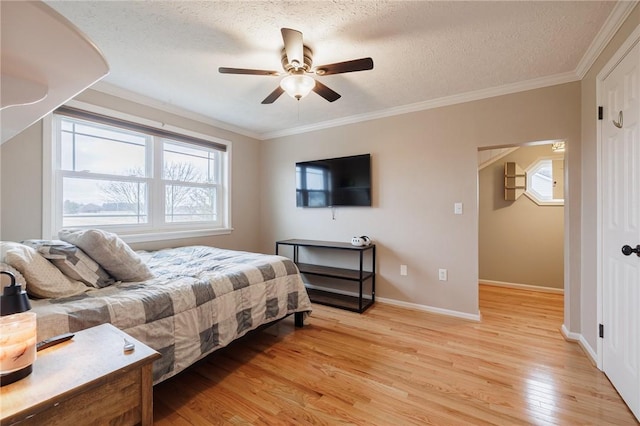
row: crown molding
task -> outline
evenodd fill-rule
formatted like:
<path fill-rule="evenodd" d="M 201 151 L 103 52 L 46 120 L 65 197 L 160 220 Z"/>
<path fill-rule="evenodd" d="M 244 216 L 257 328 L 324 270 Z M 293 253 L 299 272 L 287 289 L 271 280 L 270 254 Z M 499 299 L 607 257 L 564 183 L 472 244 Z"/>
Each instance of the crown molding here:
<path fill-rule="evenodd" d="M 586 74 L 618 30 L 638 3 L 638 0 L 631 1 L 618 1 L 615 5 L 604 24 L 594 39 L 578 64 L 575 71 L 577 76 L 582 80 Z"/>
<path fill-rule="evenodd" d="M 217 120 L 202 114 L 198 113 L 145 96 L 111 84 L 100 81 L 89 88 L 93 90 L 152 108 L 206 124 L 225 130 L 256 139 L 261 139 L 261 135 L 246 129 L 224 122 Z"/>
<path fill-rule="evenodd" d="M 426 110 L 526 91 L 572 82 L 580 79 L 574 71 L 548 76 L 479 90 L 386 109 L 364 114 L 360 114 L 323 122 L 265 133 L 258 133 L 223 122 L 214 119 L 210 117 L 150 98 L 104 82 L 97 83 L 90 89 L 163 111 L 256 139 L 265 140 L 294 135 L 372 120 Z"/>
<path fill-rule="evenodd" d="M 272 132 L 260 134 L 260 140 L 265 140 L 304 133 L 377 119 L 447 106 L 531 90 L 561 84 L 572 82 L 579 80 L 574 71 L 550 76 L 474 91 L 401 106 L 364 114 L 356 115 L 329 121 Z"/>

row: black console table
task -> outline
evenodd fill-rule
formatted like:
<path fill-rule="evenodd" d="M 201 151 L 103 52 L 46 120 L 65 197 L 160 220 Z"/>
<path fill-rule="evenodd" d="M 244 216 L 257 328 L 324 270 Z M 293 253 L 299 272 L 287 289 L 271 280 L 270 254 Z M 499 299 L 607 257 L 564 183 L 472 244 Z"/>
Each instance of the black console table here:
<path fill-rule="evenodd" d="M 305 283 L 310 298 L 313 302 L 361 313 L 371 306 L 375 300 L 375 263 L 376 249 L 375 244 L 359 247 L 354 246 L 349 243 L 333 242 L 297 239 L 276 241 L 276 254 L 280 253 L 280 246 L 293 246 L 293 260 L 302 274 L 306 277 L 315 276 L 329 278 L 333 282 L 352 283 L 357 285 L 357 291 L 347 291 L 325 288 L 320 288 L 310 283 Z M 338 251 L 345 255 L 349 252 L 355 254 L 358 260 L 358 269 L 348 269 L 325 265 L 299 262 L 299 247 L 307 248 Z M 370 260 L 370 267 L 365 270 L 365 254 Z"/>

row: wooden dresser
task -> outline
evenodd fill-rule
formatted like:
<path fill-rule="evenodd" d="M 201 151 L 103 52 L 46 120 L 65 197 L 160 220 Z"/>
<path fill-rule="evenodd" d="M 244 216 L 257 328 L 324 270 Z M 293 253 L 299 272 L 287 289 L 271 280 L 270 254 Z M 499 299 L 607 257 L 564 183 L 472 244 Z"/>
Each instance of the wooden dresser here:
<path fill-rule="evenodd" d="M 160 357 L 159 353 L 109 324 L 105 324 L 75 333 L 73 339 L 38 352 L 32 373 L 24 379 L 0 388 L 0 424 L 41 425 L 53 424 L 60 425 L 109 424 L 128 425 L 132 424 L 153 425 L 152 361 Z M 124 353 L 124 338 L 135 344 L 135 350 Z"/>

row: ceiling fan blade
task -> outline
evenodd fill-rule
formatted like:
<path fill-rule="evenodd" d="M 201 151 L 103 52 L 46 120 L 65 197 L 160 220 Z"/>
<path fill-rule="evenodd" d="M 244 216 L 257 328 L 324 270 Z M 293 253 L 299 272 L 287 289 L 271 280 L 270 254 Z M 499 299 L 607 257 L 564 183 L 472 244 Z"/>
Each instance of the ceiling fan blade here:
<path fill-rule="evenodd" d="M 342 96 L 325 85 L 316 80 L 316 83 L 313 89 L 314 93 L 315 92 L 325 99 L 330 102 L 334 102 Z"/>
<path fill-rule="evenodd" d="M 280 97 L 284 92 L 284 91 L 279 85 L 275 90 L 264 99 L 261 103 L 264 104 L 270 104 L 272 103 Z"/>
<path fill-rule="evenodd" d="M 247 69 L 235 68 L 219 67 L 219 73 L 233 74 L 254 75 L 277 76 L 279 75 L 279 72 L 275 71 L 263 70 Z"/>
<path fill-rule="evenodd" d="M 281 31 L 284 43 L 284 46 L 288 62 L 290 64 L 297 68 L 304 65 L 303 46 L 303 37 L 301 32 L 299 31 L 287 28 L 282 28 Z"/>
<path fill-rule="evenodd" d="M 362 71 L 369 70 L 373 69 L 374 66 L 372 58 L 368 57 L 369 58 L 364 58 L 337 63 L 319 66 L 315 69 L 316 74 L 323 76 L 326 75 Z"/>

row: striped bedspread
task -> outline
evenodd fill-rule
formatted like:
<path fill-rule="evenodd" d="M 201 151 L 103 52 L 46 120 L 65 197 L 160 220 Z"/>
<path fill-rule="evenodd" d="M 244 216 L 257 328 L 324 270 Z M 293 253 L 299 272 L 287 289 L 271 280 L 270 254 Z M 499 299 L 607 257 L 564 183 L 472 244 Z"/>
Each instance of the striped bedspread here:
<path fill-rule="evenodd" d="M 151 252 L 138 251 L 156 277 L 145 282 L 119 283 L 69 298 L 32 300 L 32 309 L 37 313 L 38 341 L 67 332 L 74 332 L 104 323 L 110 323 L 161 353 L 162 357 L 153 364 L 154 383 L 167 379 L 213 351 L 224 346 L 253 329 L 296 312 L 311 312 L 311 304 L 295 264 L 285 257 L 227 250 L 203 246 L 192 246 Z"/>

